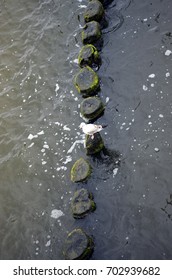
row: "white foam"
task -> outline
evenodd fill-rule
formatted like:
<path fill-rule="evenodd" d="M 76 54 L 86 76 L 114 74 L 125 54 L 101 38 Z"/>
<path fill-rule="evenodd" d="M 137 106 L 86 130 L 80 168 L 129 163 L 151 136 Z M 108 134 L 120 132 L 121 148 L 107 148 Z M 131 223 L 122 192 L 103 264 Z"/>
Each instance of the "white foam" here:
<path fill-rule="evenodd" d="M 76 140 L 72 145 L 68 151 L 67 150 L 67 154 L 72 153 L 72 152 L 74 149 L 76 144 L 84 144 L 84 140 Z"/>
<path fill-rule="evenodd" d="M 77 64 L 78 64 L 78 59 L 74 59 L 73 62 Z"/>
<path fill-rule="evenodd" d="M 65 166 L 61 166 L 56 169 L 58 171 L 62 170 L 66 171 L 67 169 L 67 167 Z"/>
<path fill-rule="evenodd" d="M 27 147 L 30 148 L 34 145 L 34 142 L 32 143 Z"/>
<path fill-rule="evenodd" d="M 71 156 L 67 156 L 65 162 L 64 160 L 63 164 L 67 164 L 67 163 L 72 161 L 72 157 Z"/>
<path fill-rule="evenodd" d="M 57 97 L 58 94 L 59 93 L 57 93 L 60 88 L 58 83 L 56 83 L 55 92 Z"/>
<path fill-rule="evenodd" d="M 143 85 L 143 90 L 146 91 L 148 90 L 148 87 L 145 85 Z"/>
<path fill-rule="evenodd" d="M 110 99 L 109 97 L 106 97 L 106 103 L 108 103 Z"/>
<path fill-rule="evenodd" d="M 60 125 L 62 125 L 58 122 L 59 121 L 55 122 L 55 124 Z"/>
<path fill-rule="evenodd" d="M 119 168 L 115 168 L 113 171 L 113 177 L 115 177 L 117 175 L 118 169 Z"/>
<path fill-rule="evenodd" d="M 38 138 L 38 135 L 29 134 L 28 139 L 31 140 L 34 138 Z"/>
<path fill-rule="evenodd" d="M 149 78 L 155 78 L 155 74 L 151 74 L 150 73 Z"/>
<path fill-rule="evenodd" d="M 44 133 L 43 129 L 42 131 L 38 132 L 37 135 L 43 135 Z"/>
<path fill-rule="evenodd" d="M 42 131 L 41 131 L 34 135 L 33 134 L 29 134 L 28 139 L 31 140 L 34 138 L 38 138 L 39 135 L 43 135 L 44 133 L 43 129 Z"/>
<path fill-rule="evenodd" d="M 67 126 L 66 124 L 63 128 L 64 130 L 68 131 L 72 130 L 71 129 L 67 127 Z"/>
<path fill-rule="evenodd" d="M 49 145 L 45 144 L 44 143 L 43 148 L 48 149 L 49 149 Z M 45 151 L 45 150 L 44 149 L 44 151 Z"/>
<path fill-rule="evenodd" d="M 166 50 L 165 54 L 166 56 L 170 56 L 172 53 L 172 51 L 170 50 Z"/>
<path fill-rule="evenodd" d="M 62 216 L 64 216 L 64 214 L 61 210 L 55 209 L 54 208 L 51 212 L 51 215 L 50 215 L 52 218 L 57 219 L 61 217 Z"/>
<path fill-rule="evenodd" d="M 48 240 L 46 244 L 45 243 L 45 247 L 49 247 L 51 244 L 51 240 Z"/>
<path fill-rule="evenodd" d="M 80 8 L 86 8 L 88 6 L 84 5 L 79 5 Z"/>

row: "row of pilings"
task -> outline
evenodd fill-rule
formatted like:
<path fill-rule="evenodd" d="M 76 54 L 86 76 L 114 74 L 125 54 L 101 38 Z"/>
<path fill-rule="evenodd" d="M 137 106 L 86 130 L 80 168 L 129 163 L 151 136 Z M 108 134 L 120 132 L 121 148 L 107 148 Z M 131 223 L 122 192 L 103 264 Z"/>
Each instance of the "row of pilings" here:
<path fill-rule="evenodd" d="M 83 15 L 85 23 L 81 33 L 81 37 L 83 46 L 78 55 L 78 63 L 81 69 L 74 79 L 74 83 L 78 93 L 82 95 L 83 99 L 80 106 L 80 112 L 82 117 L 87 120 L 88 123 L 92 123 L 103 114 L 105 107 L 102 101 L 98 95 L 98 91 L 100 90 L 100 80 L 97 71 L 101 65 L 101 58 L 99 52 L 103 45 L 102 29 L 107 26 L 106 17 L 106 7 L 113 0 L 88 0 L 88 4 Z M 94 238 L 90 236 L 81 228 L 77 228 L 68 234 L 63 249 L 64 258 L 69 260 L 80 259 L 82 260 L 90 258 L 94 250 Z M 95 205 L 93 194 L 83 187 L 74 193 L 71 204 L 72 215 L 75 219 L 79 219 L 83 218 L 96 210 L 96 203 Z M 89 180 L 89 178 L 93 170 L 88 160 L 80 157 L 73 165 L 71 171 L 71 181 L 75 183 L 81 183 Z M 90 135 L 86 135 L 84 148 L 85 147 L 87 155 L 93 155 L 99 153 L 104 147 L 104 142 L 99 132 L 96 132 L 93 137 Z"/>

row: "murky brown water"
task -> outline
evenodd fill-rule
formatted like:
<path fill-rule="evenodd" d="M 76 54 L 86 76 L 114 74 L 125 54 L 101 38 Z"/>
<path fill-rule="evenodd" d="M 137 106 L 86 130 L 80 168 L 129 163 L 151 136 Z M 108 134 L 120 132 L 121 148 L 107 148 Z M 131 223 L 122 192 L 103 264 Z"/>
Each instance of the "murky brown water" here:
<path fill-rule="evenodd" d="M 96 157 L 87 157 L 93 167 L 92 177 L 84 186 L 93 192 L 97 208 L 94 213 L 79 221 L 73 219 L 70 210 L 70 201 L 75 190 L 84 184 L 73 185 L 70 180 L 70 169 L 74 161 L 81 156 L 86 157 L 81 132 L 78 127 L 81 121 L 78 107 L 82 99 L 73 86 L 73 78 L 78 70 L 76 59 L 81 46 L 80 33 L 83 24 L 82 17 L 78 21 L 78 15 L 83 13 L 88 0 L 79 1 L 47 0 L 38 1 L 1 0 L 0 5 L 0 97 L 1 101 L 0 120 L 0 253 L 0 259 L 63 259 L 61 251 L 67 233 L 76 227 L 81 227 L 95 238 L 95 251 L 91 259 L 172 259 L 171 239 L 172 235 L 172 153 L 171 147 L 172 99 L 171 91 L 172 59 L 172 23 L 171 16 L 172 4 L 170 0 L 134 1 L 120 0 L 114 1 L 106 10 L 106 15 L 109 22 L 108 28 L 103 31 L 104 44 L 101 54 L 103 63 L 98 73 L 101 79 L 101 91 L 99 95 L 106 104 L 105 114 L 97 122 L 109 125 L 101 134 L 106 144 L 107 153 Z M 115 31 L 116 27 L 121 27 Z"/>

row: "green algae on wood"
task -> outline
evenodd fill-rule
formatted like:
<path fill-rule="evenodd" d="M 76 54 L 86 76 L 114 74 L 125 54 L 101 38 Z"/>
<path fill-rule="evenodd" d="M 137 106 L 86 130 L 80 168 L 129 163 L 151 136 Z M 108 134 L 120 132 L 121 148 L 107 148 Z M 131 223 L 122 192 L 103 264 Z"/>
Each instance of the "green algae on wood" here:
<path fill-rule="evenodd" d="M 80 52 L 78 57 L 78 61 L 81 68 L 82 67 L 87 66 L 100 65 L 101 61 L 101 59 L 98 51 L 95 46 L 91 45 L 92 44 L 88 44 L 84 46 L 83 46 Z"/>
<path fill-rule="evenodd" d="M 84 97 L 90 96 L 95 94 L 95 93 L 99 88 L 99 78 L 95 71 L 91 68 L 89 66 L 85 66 L 87 67 L 82 68 L 78 74 L 76 76 L 74 80 L 74 83 L 79 93 L 81 93 L 83 96 Z"/>
<path fill-rule="evenodd" d="M 89 97 L 85 99 L 84 99 L 81 104 L 80 109 L 81 115 L 84 119 L 85 118 L 89 120 L 93 120 L 96 119 L 100 116 L 101 116 L 104 111 L 105 108 L 103 103 L 99 97 Z"/>
<path fill-rule="evenodd" d="M 77 219 L 84 218 L 88 213 L 92 212 L 96 209 L 96 205 L 94 201 L 93 200 L 93 196 L 92 194 L 88 192 L 88 190 L 82 188 L 82 189 L 79 190 L 75 192 L 71 203 L 71 206 L 73 217 Z"/>
<path fill-rule="evenodd" d="M 89 22 L 94 20 L 100 22 L 104 15 L 104 10 L 103 6 L 101 2 L 97 0 L 93 0 L 91 1 L 90 1 L 88 5 L 84 14 L 84 16 L 85 22 Z"/>
<path fill-rule="evenodd" d="M 83 28 L 82 35 L 81 33 L 82 39 L 83 44 L 89 44 L 93 43 L 97 41 L 101 38 L 101 31 L 99 23 L 95 21 L 91 21 L 86 24 L 85 25 Z"/>
<path fill-rule="evenodd" d="M 66 260 L 86 260 L 90 258 L 93 252 L 94 248 L 94 243 L 92 238 L 85 233 L 82 229 L 78 228 L 79 229 L 75 229 L 71 232 L 68 235 L 64 245 L 63 254 Z"/>
<path fill-rule="evenodd" d="M 92 137 L 90 135 L 86 135 L 85 144 L 86 149 L 87 151 L 87 155 L 92 155 L 100 152 L 104 147 L 104 143 L 102 138 L 100 134 L 101 133 L 96 133 L 95 132 L 93 140 Z"/>
<path fill-rule="evenodd" d="M 85 160 L 82 158 L 81 158 L 77 160 L 72 167 L 71 172 L 71 181 L 76 183 L 77 182 L 81 182 L 86 180 L 91 174 L 91 167 L 89 163 Z"/>

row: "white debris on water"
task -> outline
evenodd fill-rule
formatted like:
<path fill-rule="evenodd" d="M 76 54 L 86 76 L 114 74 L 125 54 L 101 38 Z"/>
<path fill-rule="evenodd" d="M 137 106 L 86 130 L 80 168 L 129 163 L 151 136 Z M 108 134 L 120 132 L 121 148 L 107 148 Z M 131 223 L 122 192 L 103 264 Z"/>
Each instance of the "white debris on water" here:
<path fill-rule="evenodd" d="M 46 244 L 45 243 L 45 247 L 49 247 L 51 244 L 51 240 L 48 240 Z"/>
<path fill-rule="evenodd" d="M 166 74 L 166 77 L 170 77 L 170 73 L 168 71 Z"/>
<path fill-rule="evenodd" d="M 68 131 L 72 130 L 66 126 L 68 125 L 64 125 L 63 129 L 67 131 Z"/>
<path fill-rule="evenodd" d="M 61 126 L 60 122 L 56 121 L 58 122 L 56 122 L 54 123 L 58 125 Z"/>
<path fill-rule="evenodd" d="M 170 50 L 166 50 L 165 54 L 166 56 L 170 56 L 172 53 L 172 51 Z"/>
<path fill-rule="evenodd" d="M 109 97 L 106 97 L 106 103 L 108 103 L 110 99 Z"/>
<path fill-rule="evenodd" d="M 34 142 L 33 142 L 27 147 L 30 148 L 34 146 Z"/>
<path fill-rule="evenodd" d="M 54 208 L 51 212 L 51 216 L 50 214 L 51 218 L 57 219 L 61 217 L 62 216 L 64 216 L 64 214 L 61 210 L 55 209 Z"/>
<path fill-rule="evenodd" d="M 41 131 L 34 135 L 33 134 L 29 134 L 28 139 L 31 140 L 35 138 L 38 138 L 39 135 L 43 135 L 44 133 L 43 129 L 42 131 Z"/>
<path fill-rule="evenodd" d="M 67 163 L 72 161 L 72 157 L 71 156 L 67 156 L 65 162 L 64 160 L 63 164 L 67 164 Z"/>
<path fill-rule="evenodd" d="M 28 139 L 31 140 L 35 138 L 38 138 L 38 135 L 29 134 Z"/>
<path fill-rule="evenodd" d="M 49 149 L 49 145 L 45 144 L 44 143 L 43 148 L 48 149 Z M 45 151 L 45 150 L 44 149 L 44 151 Z"/>
<path fill-rule="evenodd" d="M 84 5 L 79 5 L 79 8 L 86 8 L 88 6 Z"/>
<path fill-rule="evenodd" d="M 57 92 L 60 88 L 58 83 L 56 83 L 55 92 L 57 97 Z"/>
<path fill-rule="evenodd" d="M 159 114 L 159 117 L 162 118 L 165 116 L 163 114 Z"/>
<path fill-rule="evenodd" d="M 74 59 L 73 62 L 77 64 L 78 64 L 78 59 Z"/>
<path fill-rule="evenodd" d="M 77 144 L 84 144 L 84 140 L 76 140 L 72 145 L 68 151 L 67 150 L 67 154 L 72 153 L 72 152 Z"/>
<path fill-rule="evenodd" d="M 43 135 L 44 133 L 43 129 L 42 131 L 38 132 L 37 135 Z"/>
<path fill-rule="evenodd" d="M 113 177 L 115 177 L 117 175 L 118 169 L 119 168 L 115 168 L 113 171 Z"/>
<path fill-rule="evenodd" d="M 155 78 L 155 74 L 151 74 L 147 77 L 151 78 Z"/>
<path fill-rule="evenodd" d="M 66 171 L 67 169 L 67 167 L 65 166 L 61 166 L 56 169 L 58 171 L 62 170 Z"/>
<path fill-rule="evenodd" d="M 143 90 L 146 91 L 148 90 L 148 87 L 145 85 L 143 85 Z"/>

